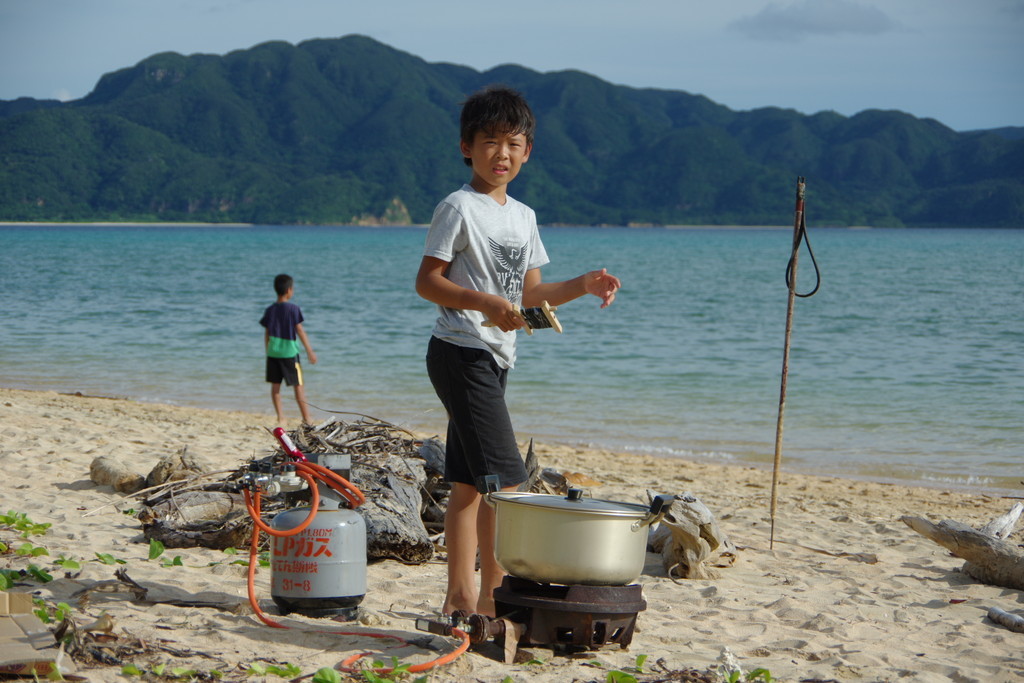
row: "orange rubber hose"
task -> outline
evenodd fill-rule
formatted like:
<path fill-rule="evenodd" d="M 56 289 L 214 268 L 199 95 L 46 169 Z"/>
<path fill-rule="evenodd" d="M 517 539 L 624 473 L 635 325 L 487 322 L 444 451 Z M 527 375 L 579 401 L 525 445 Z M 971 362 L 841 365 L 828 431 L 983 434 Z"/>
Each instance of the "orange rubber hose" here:
<path fill-rule="evenodd" d="M 365 502 L 365 495 L 355 486 L 335 472 L 317 463 L 307 462 L 295 462 L 297 471 L 307 471 L 344 496 L 354 509 Z"/>
<path fill-rule="evenodd" d="M 341 476 L 317 464 L 296 462 L 296 472 L 308 482 L 312 494 L 311 511 L 302 524 L 288 531 L 276 531 L 261 520 L 261 497 L 258 491 L 253 497 L 246 488 L 243 492 L 247 509 L 254 523 L 250 544 L 250 553 L 247 577 L 247 585 L 249 602 L 259 620 L 271 628 L 291 629 L 272 619 L 262 611 L 256 596 L 255 580 L 258 557 L 259 535 L 261 530 L 278 537 L 297 534 L 306 528 L 315 518 L 319 502 L 319 492 L 312 478 L 320 479 L 347 498 L 354 507 L 365 502 L 365 495 Z M 468 650 L 470 643 L 469 635 L 459 629 L 452 628 L 452 633 L 463 640 L 458 647 L 449 653 L 430 661 L 410 666 L 407 670 L 412 673 L 422 672 L 452 662 Z M 408 641 L 388 634 L 380 633 L 313 629 L 314 632 L 337 635 L 395 640 L 403 645 L 412 645 Z M 338 665 L 338 669 L 347 673 L 359 672 L 350 664 L 373 653 L 363 652 L 350 656 Z M 392 668 L 373 669 L 376 674 L 386 674 L 392 672 Z M 333 481 L 328 482 L 328 474 Z"/>
<path fill-rule="evenodd" d="M 470 646 L 470 636 L 461 630 L 453 627 L 452 634 L 462 638 L 460 645 L 453 651 L 434 660 L 410 666 L 405 670 L 411 673 L 419 673 L 453 661 L 463 654 Z M 341 662 L 337 668 L 347 673 L 357 673 L 362 670 L 350 666 L 361 658 L 373 654 L 369 652 L 363 652 L 351 656 Z M 395 668 L 377 668 L 369 670 L 379 675 L 385 675 L 393 672 Z"/>
<path fill-rule="evenodd" d="M 258 503 L 261 494 L 257 491 L 255 495 L 256 503 L 251 502 L 253 497 L 248 489 L 243 489 L 243 496 L 247 508 L 255 526 L 272 536 L 284 537 L 298 534 L 307 528 L 315 518 L 318 510 L 320 498 L 319 490 L 312 476 L 297 470 L 296 473 L 307 482 L 311 492 L 311 498 L 310 511 L 305 520 L 297 526 L 289 530 L 281 531 L 276 530 L 262 521 Z"/>

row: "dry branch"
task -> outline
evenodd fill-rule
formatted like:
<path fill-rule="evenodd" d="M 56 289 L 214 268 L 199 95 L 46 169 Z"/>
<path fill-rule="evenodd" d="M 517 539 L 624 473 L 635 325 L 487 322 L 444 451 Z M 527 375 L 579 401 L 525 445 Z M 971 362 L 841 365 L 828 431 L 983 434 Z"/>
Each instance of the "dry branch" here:
<path fill-rule="evenodd" d="M 900 519 L 916 532 L 946 548 L 959 558 L 966 560 L 963 569 L 964 573 L 984 583 L 1016 589 L 1024 589 L 1024 552 L 1014 545 L 957 521 L 945 520 L 936 524 L 919 517 L 904 516 Z"/>

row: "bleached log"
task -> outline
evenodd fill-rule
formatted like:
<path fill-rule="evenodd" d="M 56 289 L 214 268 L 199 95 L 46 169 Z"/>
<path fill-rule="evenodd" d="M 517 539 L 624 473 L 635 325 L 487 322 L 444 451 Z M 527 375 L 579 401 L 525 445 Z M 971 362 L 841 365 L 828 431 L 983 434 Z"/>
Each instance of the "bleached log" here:
<path fill-rule="evenodd" d="M 524 460 L 525 467 L 527 471 L 528 477 L 527 481 L 520 486 L 519 490 L 524 491 L 530 491 L 536 483 L 540 475 L 541 470 L 537 456 L 534 449 L 534 442 L 532 437 L 529 442 L 528 450 Z"/>
<path fill-rule="evenodd" d="M 436 438 L 428 438 L 423 441 L 418 451 L 419 456 L 424 460 L 426 467 L 428 473 L 434 473 L 443 475 L 445 470 L 445 446 L 444 442 Z"/>
<path fill-rule="evenodd" d="M 187 445 L 176 454 L 162 456 L 158 462 L 146 477 L 146 487 L 153 487 L 167 482 L 185 480 L 208 471 L 194 456 L 187 452 Z"/>
<path fill-rule="evenodd" d="M 900 519 L 916 532 L 946 548 L 959 558 L 966 560 L 963 572 L 984 583 L 1015 589 L 1024 589 L 1024 554 L 1017 547 L 994 536 L 983 533 L 965 524 L 949 519 L 936 524 L 919 517 L 904 516 Z"/>
<path fill-rule="evenodd" d="M 167 548 L 207 547 L 220 550 L 243 547 L 247 544 L 252 531 L 252 524 L 241 494 L 222 491 L 187 490 L 183 491 L 166 491 L 150 499 L 145 500 L 136 517 L 142 523 L 144 539 L 159 540 Z"/>
<path fill-rule="evenodd" d="M 980 531 L 985 534 L 993 536 L 1002 539 L 1006 539 L 1012 534 L 1024 511 L 1024 503 L 1016 503 L 1009 512 L 997 518 L 983 527 Z"/>
<path fill-rule="evenodd" d="M 1009 630 L 1020 633 L 1024 633 L 1024 617 L 1014 614 L 1009 613 L 997 607 L 991 607 L 988 612 L 987 615 L 990 620 L 1009 629 Z"/>
<path fill-rule="evenodd" d="M 367 540 L 367 557 L 372 560 L 389 558 L 412 564 L 425 562 L 433 557 L 433 546 L 422 520 L 420 510 L 422 503 L 420 489 L 426 478 L 423 461 L 393 455 L 373 467 L 354 461 L 351 482 L 366 495 L 366 502 L 356 509 L 366 522 Z"/>
<path fill-rule="evenodd" d="M 101 456 L 94 459 L 90 466 L 90 480 L 99 485 L 109 485 L 116 491 L 130 494 L 142 490 L 146 484 L 146 479 L 140 474 L 131 470 L 120 461 L 110 456 Z"/>

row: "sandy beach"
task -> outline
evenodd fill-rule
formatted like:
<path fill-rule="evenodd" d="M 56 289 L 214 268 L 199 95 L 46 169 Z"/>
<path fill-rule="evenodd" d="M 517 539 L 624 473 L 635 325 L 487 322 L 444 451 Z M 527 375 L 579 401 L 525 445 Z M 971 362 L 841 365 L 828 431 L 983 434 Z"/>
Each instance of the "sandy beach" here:
<path fill-rule="evenodd" d="M 782 470 L 774 549 L 769 549 L 771 473 L 766 470 L 537 444 L 540 466 L 586 474 L 601 484 L 590 488 L 594 498 L 643 503 L 645 488 L 672 494 L 693 493 L 709 508 L 738 550 L 736 562 L 711 580 L 674 581 L 666 576 L 659 556 L 650 553 L 641 581 L 647 603 L 628 651 L 614 646 L 576 656 L 555 655 L 547 648 L 529 648 L 530 662 L 507 665 L 487 650 L 471 651 L 424 674 L 432 681 L 541 682 L 606 681 L 611 670 L 629 673 L 639 681 L 688 680 L 670 672 L 709 672 L 727 647 L 747 672 L 762 667 L 780 681 L 1024 681 L 1024 637 L 986 619 L 989 607 L 1024 614 L 1024 595 L 1019 591 L 981 584 L 959 571 L 964 562 L 901 523 L 902 515 L 958 520 L 977 528 L 1008 511 L 1014 501 L 982 494 L 789 474 Z M 414 619 L 438 615 L 444 590 L 445 568 L 441 557 L 417 566 L 387 560 L 369 564 L 367 593 L 358 625 L 292 615 L 278 618 L 288 629 L 272 629 L 256 619 L 247 601 L 246 568 L 222 552 L 204 548 L 171 549 L 152 561 L 138 521 L 128 514 L 140 501 L 90 481 L 90 463 L 100 455 L 113 456 L 145 476 L 161 457 L 187 450 L 213 470 L 230 470 L 273 449 L 270 416 L 0 388 L 0 451 L 7 483 L 0 494 L 0 510 L 23 512 L 34 522 L 53 524 L 47 532 L 27 539 L 49 553 L 32 559 L 12 552 L 0 554 L 0 569 L 22 569 L 35 562 L 55 577 L 47 584 L 25 578 L 10 590 L 31 592 L 53 604 L 66 600 L 77 623 L 88 624 L 106 614 L 113 619 L 114 643 L 157 643 L 131 661 L 141 671 L 179 667 L 232 680 L 295 680 L 363 651 L 390 663 L 392 654 L 405 663 L 427 662 L 455 649 L 457 641 L 416 631 Z M 97 584 L 113 585 L 119 567 L 148 590 L 149 601 L 138 601 L 126 590 L 97 590 Z M 121 663 L 75 670 L 88 681 L 143 680 L 123 673 Z M 269 569 L 258 571 L 255 588 L 266 613 L 277 615 L 269 594 Z M 330 631 L 387 633 L 414 642 L 410 647 L 361 635 L 339 635 Z M 219 607 L 182 607 L 159 601 L 160 597 L 217 603 Z M 13 530 L 0 526 L 0 540 L 13 548 L 24 542 Z M 60 558 L 77 559 L 82 567 L 68 572 L 53 563 Z M 110 554 L 124 564 L 105 565 L 96 554 Z M 90 586 L 85 602 L 71 597 Z M 295 666 L 280 677 L 270 669 Z"/>

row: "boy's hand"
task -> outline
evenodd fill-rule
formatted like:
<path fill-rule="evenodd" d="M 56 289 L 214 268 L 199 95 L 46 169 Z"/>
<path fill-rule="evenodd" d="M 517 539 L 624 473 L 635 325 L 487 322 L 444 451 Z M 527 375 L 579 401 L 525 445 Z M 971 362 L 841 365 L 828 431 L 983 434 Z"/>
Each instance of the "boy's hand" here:
<path fill-rule="evenodd" d="M 608 273 L 606 269 L 601 269 L 587 273 L 584 277 L 584 285 L 587 293 L 594 295 L 602 299 L 601 309 L 608 306 L 615 300 L 615 294 L 621 287 L 621 283 L 618 278 Z"/>
<path fill-rule="evenodd" d="M 488 301 L 486 308 L 482 311 L 487 318 L 489 322 L 503 331 L 508 332 L 519 329 L 525 326 L 525 321 L 516 306 L 507 300 L 499 296 L 495 296 Z"/>
<path fill-rule="evenodd" d="M 317 362 L 317 356 L 315 352 L 311 350 L 308 350 L 307 355 L 308 359 L 310 363 L 315 365 Z"/>

